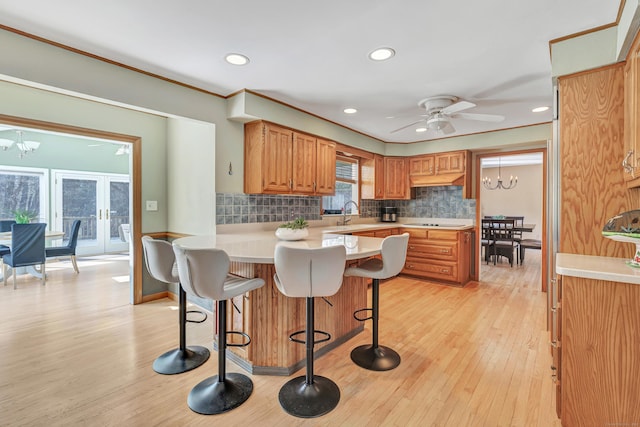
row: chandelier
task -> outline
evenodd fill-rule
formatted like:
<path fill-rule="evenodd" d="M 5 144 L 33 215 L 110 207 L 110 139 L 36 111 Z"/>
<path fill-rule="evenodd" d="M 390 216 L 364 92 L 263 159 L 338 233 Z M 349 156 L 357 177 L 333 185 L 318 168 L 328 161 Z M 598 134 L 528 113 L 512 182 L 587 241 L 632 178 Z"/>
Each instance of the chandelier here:
<path fill-rule="evenodd" d="M 518 180 L 517 176 L 511 175 L 509 181 L 508 185 L 505 185 L 501 177 L 501 157 L 498 157 L 498 171 L 497 182 L 492 186 L 491 178 L 485 176 L 482 180 L 484 187 L 489 190 L 503 189 L 508 190 L 516 187 Z"/>
<path fill-rule="evenodd" d="M 23 137 L 23 132 L 19 130 L 16 131 L 17 136 L 16 140 L 8 139 L 4 138 L 0 138 L 0 148 L 4 151 L 8 150 L 15 144 L 18 151 L 18 157 L 21 159 L 25 157 L 28 154 L 38 149 L 41 142 L 24 140 Z"/>

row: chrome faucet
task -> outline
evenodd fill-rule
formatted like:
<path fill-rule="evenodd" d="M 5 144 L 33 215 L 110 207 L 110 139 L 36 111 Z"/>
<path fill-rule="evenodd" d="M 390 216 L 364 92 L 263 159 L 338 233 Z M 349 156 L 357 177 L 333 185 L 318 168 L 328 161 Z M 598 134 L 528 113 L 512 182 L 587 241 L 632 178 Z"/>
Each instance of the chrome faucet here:
<path fill-rule="evenodd" d="M 351 200 L 348 200 L 344 205 L 342 209 L 343 213 L 343 215 L 342 224 L 338 223 L 338 225 L 341 225 L 346 226 L 351 220 L 351 213 L 348 219 L 347 217 L 347 208 L 350 204 L 354 205 L 356 210 L 360 209 L 359 208 L 358 205 L 355 201 Z"/>

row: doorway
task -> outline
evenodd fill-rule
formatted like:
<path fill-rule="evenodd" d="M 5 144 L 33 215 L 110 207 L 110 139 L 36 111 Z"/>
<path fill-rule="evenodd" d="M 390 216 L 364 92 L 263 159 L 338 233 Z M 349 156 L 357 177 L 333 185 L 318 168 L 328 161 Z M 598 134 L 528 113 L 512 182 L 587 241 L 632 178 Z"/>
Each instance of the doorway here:
<path fill-rule="evenodd" d="M 54 195 L 52 208 L 54 219 L 55 229 L 67 231 L 75 219 L 81 220 L 81 229 L 78 240 L 77 255 L 81 256 L 128 251 L 128 241 L 123 234 L 123 224 L 128 228 L 130 221 L 129 217 L 130 203 L 129 176 L 121 174 L 103 174 L 87 172 L 53 170 Z"/>
<path fill-rule="evenodd" d="M 522 238 L 541 241 L 541 249 L 539 254 L 530 248 L 524 251 L 526 264 L 527 259 L 533 261 L 540 262 L 540 289 L 546 292 L 547 286 L 546 239 L 546 229 L 547 225 L 546 212 L 547 184 L 546 175 L 547 167 L 546 148 L 515 151 L 483 153 L 476 156 L 476 213 L 477 235 L 481 235 L 480 225 L 483 217 L 519 217 L 524 216 L 524 223 L 528 226 L 533 226 L 533 229 L 523 234 Z M 481 261 L 478 255 L 476 261 L 478 280 L 482 279 L 480 265 Z M 519 274 L 514 260 L 514 268 L 505 269 L 505 273 Z M 478 243 L 477 254 L 481 254 L 482 250 L 479 238 Z M 497 186 L 498 179 L 502 181 L 502 186 Z M 484 184 L 489 178 L 492 182 Z"/>

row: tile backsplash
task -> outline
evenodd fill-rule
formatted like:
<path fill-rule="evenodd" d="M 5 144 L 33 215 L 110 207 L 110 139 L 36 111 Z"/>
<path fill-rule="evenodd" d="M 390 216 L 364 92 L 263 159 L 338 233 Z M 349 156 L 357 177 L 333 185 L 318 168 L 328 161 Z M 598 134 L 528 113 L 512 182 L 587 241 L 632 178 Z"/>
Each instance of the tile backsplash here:
<path fill-rule="evenodd" d="M 285 222 L 300 216 L 308 220 L 320 220 L 321 197 L 303 196 L 269 195 L 252 195 L 233 193 L 216 193 L 216 225 L 227 224 L 255 223 L 270 222 Z M 475 218 L 476 200 L 462 198 L 462 186 L 439 186 L 416 188 L 416 198 L 409 200 L 362 200 L 360 208 L 360 218 L 367 218 L 378 217 L 380 208 L 384 206 L 391 206 L 398 207 L 398 217 L 431 218 L 448 218 L 471 219 Z"/>
<path fill-rule="evenodd" d="M 320 209 L 321 197 L 274 195 L 262 195 L 230 193 L 216 193 L 216 224 L 230 224 L 276 222 L 286 222 L 301 216 L 308 220 L 321 220 Z"/>
<path fill-rule="evenodd" d="M 415 198 L 410 200 L 363 200 L 361 210 L 366 215 L 370 217 L 377 217 L 381 207 L 388 206 L 397 207 L 398 217 L 427 218 L 444 218 L 475 219 L 476 199 L 463 199 L 462 194 L 463 187 L 459 186 L 436 186 L 434 187 L 420 187 L 415 189 Z"/>

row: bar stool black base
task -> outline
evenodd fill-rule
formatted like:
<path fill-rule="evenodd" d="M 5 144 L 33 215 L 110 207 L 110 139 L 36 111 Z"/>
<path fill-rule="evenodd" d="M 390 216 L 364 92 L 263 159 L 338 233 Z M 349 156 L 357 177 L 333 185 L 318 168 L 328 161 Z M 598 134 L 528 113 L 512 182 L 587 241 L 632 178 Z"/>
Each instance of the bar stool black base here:
<path fill-rule="evenodd" d="M 229 373 L 225 375 L 225 380 L 221 382 L 218 376 L 209 377 L 198 384 L 190 391 L 188 398 L 188 406 L 195 412 L 206 415 L 211 415 L 223 413 L 231 410 L 239 406 L 249 398 L 253 390 L 253 382 L 246 376 L 239 373 Z"/>
<path fill-rule="evenodd" d="M 178 348 L 169 351 L 163 354 L 156 359 L 153 364 L 153 370 L 159 374 L 170 375 L 186 372 L 196 368 L 200 366 L 208 360 L 210 356 L 210 352 L 207 348 L 199 346 L 189 346 L 184 351 Z"/>
<path fill-rule="evenodd" d="M 302 418 L 312 418 L 321 416 L 333 410 L 339 402 L 340 398 L 340 389 L 333 381 L 326 377 L 314 375 L 312 384 L 306 384 L 306 376 L 300 376 L 290 380 L 281 387 L 279 394 L 279 401 L 284 411 L 291 415 Z"/>
<path fill-rule="evenodd" d="M 365 369 L 376 371 L 386 371 L 396 368 L 400 363 L 401 359 L 399 354 L 392 349 L 384 346 L 379 346 L 375 348 L 371 345 L 362 345 L 352 350 L 351 355 L 352 362 Z"/>

